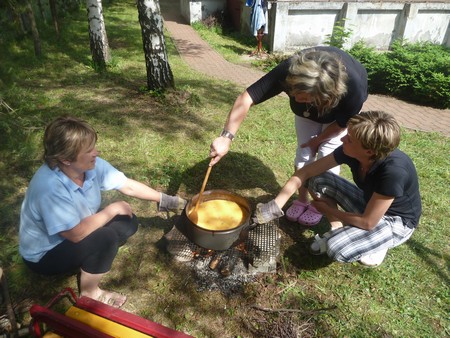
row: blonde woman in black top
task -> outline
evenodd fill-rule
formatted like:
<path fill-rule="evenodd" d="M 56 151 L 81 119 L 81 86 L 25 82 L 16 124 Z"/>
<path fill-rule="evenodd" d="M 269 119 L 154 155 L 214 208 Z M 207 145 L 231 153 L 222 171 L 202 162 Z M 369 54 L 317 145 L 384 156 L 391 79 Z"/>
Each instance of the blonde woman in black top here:
<path fill-rule="evenodd" d="M 236 99 L 227 119 L 222 132 L 212 143 L 210 147 L 210 154 L 213 165 L 226 155 L 230 148 L 233 139 L 251 107 L 261 103 L 283 92 L 289 96 L 291 110 L 295 115 L 295 123 L 297 138 L 297 148 L 294 164 L 296 170 L 308 164 L 333 152 L 341 143 L 341 137 L 345 135 L 347 122 L 353 116 L 359 113 L 368 96 L 367 89 L 367 72 L 361 64 L 345 52 L 337 48 L 322 46 L 303 50 L 284 61 L 248 88 Z M 286 212 L 287 219 L 309 226 L 317 224 L 322 216 L 309 202 L 306 188 L 300 187 L 298 197 Z M 339 165 L 329 170 L 339 175 Z"/>

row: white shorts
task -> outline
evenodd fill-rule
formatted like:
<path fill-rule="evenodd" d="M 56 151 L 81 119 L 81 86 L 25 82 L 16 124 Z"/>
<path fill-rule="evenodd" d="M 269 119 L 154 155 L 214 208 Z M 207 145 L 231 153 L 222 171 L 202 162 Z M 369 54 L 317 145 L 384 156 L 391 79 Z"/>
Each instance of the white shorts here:
<path fill-rule="evenodd" d="M 307 164 L 310 163 L 331 153 L 342 144 L 341 139 L 347 132 L 346 130 L 339 134 L 339 135 L 320 145 L 316 156 L 312 156 L 310 148 L 301 148 L 300 146 L 319 134 L 331 124 L 323 124 L 295 115 L 295 124 L 297 139 L 297 147 L 294 165 L 297 169 L 301 168 Z M 339 175 L 340 170 L 340 166 L 337 166 L 329 170 L 329 171 Z"/>

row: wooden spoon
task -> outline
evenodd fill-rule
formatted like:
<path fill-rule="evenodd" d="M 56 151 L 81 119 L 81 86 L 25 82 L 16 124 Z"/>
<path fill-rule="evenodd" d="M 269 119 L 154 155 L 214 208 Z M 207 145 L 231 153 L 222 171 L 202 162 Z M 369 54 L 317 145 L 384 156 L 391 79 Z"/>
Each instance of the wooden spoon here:
<path fill-rule="evenodd" d="M 192 222 L 197 223 L 198 219 L 198 208 L 201 202 L 202 195 L 204 191 L 210 174 L 212 167 L 212 165 L 209 165 L 203 182 L 197 201 L 195 206 L 194 210 L 191 211 L 189 215 L 191 219 Z"/>

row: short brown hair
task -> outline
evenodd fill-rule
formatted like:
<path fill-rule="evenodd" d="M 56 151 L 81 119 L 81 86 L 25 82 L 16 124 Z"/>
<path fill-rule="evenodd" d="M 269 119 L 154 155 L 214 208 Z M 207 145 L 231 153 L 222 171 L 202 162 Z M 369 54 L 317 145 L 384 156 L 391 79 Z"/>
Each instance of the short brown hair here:
<path fill-rule="evenodd" d="M 382 159 L 386 157 L 399 146 L 401 131 L 399 125 L 393 116 L 382 111 L 366 111 L 352 117 L 348 122 L 348 130 L 352 132 L 353 136 L 360 141 L 362 145 L 365 149 L 369 149 L 374 152 L 373 159 L 376 160 Z"/>
<path fill-rule="evenodd" d="M 95 144 L 97 140 L 97 133 L 86 121 L 73 117 L 67 116 L 65 117 L 59 117 L 52 121 L 46 128 L 44 135 L 44 160 L 50 168 L 54 168 L 64 160 L 72 162 L 76 161 L 78 154 L 84 149 Z"/>

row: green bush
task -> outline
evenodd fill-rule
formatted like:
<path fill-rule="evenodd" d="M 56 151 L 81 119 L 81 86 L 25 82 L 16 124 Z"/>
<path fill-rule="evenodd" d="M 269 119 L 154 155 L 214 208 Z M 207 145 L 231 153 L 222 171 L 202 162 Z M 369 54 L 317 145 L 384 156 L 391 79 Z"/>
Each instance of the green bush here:
<path fill-rule="evenodd" d="M 373 48 L 366 46 L 362 41 L 355 44 L 349 51 L 349 53 L 363 64 L 367 70 L 369 83 L 369 93 L 387 93 L 385 84 L 386 80 L 386 73 L 385 75 L 386 65 L 387 61 L 385 55 L 378 52 Z"/>
<path fill-rule="evenodd" d="M 345 44 L 348 40 L 352 34 L 353 30 L 345 27 L 345 23 L 346 19 L 342 19 L 337 22 L 336 23 L 333 28 L 332 34 L 328 34 L 326 37 L 328 38 L 324 41 L 325 44 L 336 47 L 342 49 Z"/>
<path fill-rule="evenodd" d="M 415 103 L 444 109 L 450 107 L 450 49 L 443 46 L 432 44 L 428 42 L 411 44 L 400 41 L 394 42 L 390 51 L 386 52 L 378 51 L 361 41 L 355 44 L 348 52 L 365 66 L 368 72 L 369 92 L 373 94 L 380 94 L 389 95 Z M 258 62 L 258 67 L 265 71 L 269 71 L 289 56 L 272 55 Z"/>
<path fill-rule="evenodd" d="M 368 47 L 362 42 L 356 44 L 348 51 L 365 66 L 368 72 L 369 82 L 369 92 L 391 95 L 416 103 L 434 106 L 438 108 L 450 108 L 450 49 L 427 42 L 423 43 L 406 43 L 402 41 L 396 41 L 389 52 L 377 52 L 374 48 Z"/>

